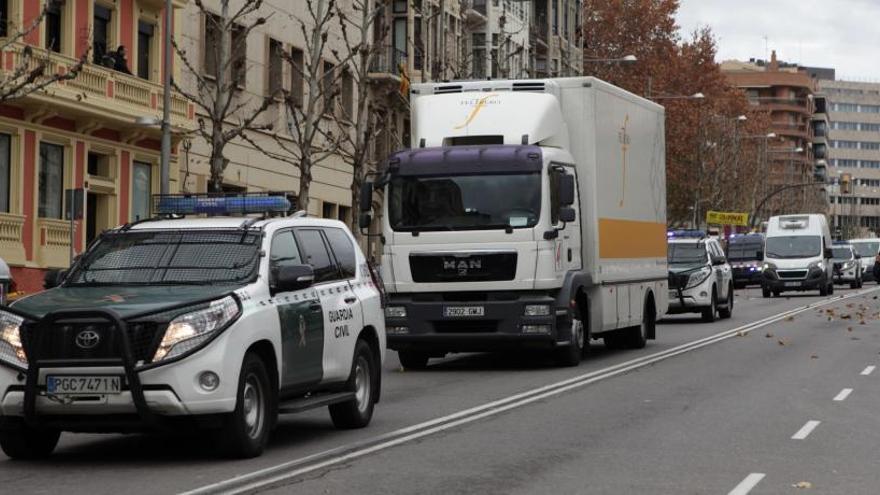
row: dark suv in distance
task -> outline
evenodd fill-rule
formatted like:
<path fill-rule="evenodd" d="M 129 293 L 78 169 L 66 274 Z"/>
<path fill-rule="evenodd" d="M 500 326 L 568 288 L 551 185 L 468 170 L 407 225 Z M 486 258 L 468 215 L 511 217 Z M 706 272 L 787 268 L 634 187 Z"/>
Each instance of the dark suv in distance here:
<path fill-rule="evenodd" d="M 759 233 L 752 234 L 732 234 L 727 243 L 727 258 L 733 270 L 733 279 L 735 288 L 740 289 L 750 285 L 761 285 L 761 268 L 763 260 L 764 235 Z"/>

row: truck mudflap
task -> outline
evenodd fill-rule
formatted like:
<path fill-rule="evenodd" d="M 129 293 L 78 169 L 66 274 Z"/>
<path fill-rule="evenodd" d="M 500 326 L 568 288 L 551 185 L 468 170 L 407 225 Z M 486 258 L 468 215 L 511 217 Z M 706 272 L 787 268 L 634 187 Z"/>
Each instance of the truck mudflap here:
<path fill-rule="evenodd" d="M 125 382 L 129 390 L 140 422 L 148 428 L 162 428 L 158 418 L 150 409 L 146 401 L 143 387 L 133 355 L 127 324 L 114 310 L 101 308 L 77 310 L 60 310 L 47 313 L 42 319 L 6 306 L 4 310 L 22 317 L 32 325 L 22 340 L 28 360 L 28 368 L 24 371 L 25 377 L 23 412 L 25 422 L 34 427 L 44 427 L 57 426 L 65 420 L 51 416 L 40 416 L 36 410 L 36 401 L 40 391 L 39 378 L 41 369 L 45 367 L 58 368 L 111 367 L 123 367 Z M 58 323 L 72 320 L 84 320 L 110 323 L 107 327 L 113 334 L 111 338 L 118 343 L 118 355 L 108 358 L 76 358 L 48 359 L 41 353 L 45 350 L 44 339 L 51 337 Z"/>

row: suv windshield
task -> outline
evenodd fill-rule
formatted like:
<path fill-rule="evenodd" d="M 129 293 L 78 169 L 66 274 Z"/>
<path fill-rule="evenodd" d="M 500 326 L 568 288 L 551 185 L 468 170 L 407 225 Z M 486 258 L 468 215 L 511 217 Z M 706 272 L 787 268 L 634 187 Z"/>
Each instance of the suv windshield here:
<path fill-rule="evenodd" d="M 732 261 L 744 261 L 759 260 L 760 256 L 759 255 L 763 247 L 760 242 L 745 242 L 741 243 L 733 243 L 729 245 L 728 252 L 728 259 Z"/>
<path fill-rule="evenodd" d="M 541 175 L 536 173 L 416 177 L 409 176 L 392 178 L 389 188 L 389 219 L 392 229 L 399 231 L 414 231 L 521 228 L 533 227 L 540 217 L 541 199 Z"/>
<path fill-rule="evenodd" d="M 880 250 L 880 242 L 859 242 L 852 244 L 853 248 L 860 256 L 864 257 L 868 257 L 872 258 L 876 256 Z"/>
<path fill-rule="evenodd" d="M 687 264 L 691 265 L 704 264 L 708 262 L 707 249 L 701 241 L 700 243 L 670 243 L 668 246 L 667 256 L 669 264 Z"/>
<path fill-rule="evenodd" d="M 105 234 L 82 258 L 66 281 L 67 286 L 90 285 L 155 285 L 245 283 L 253 279 L 257 272 L 259 260 L 261 233 L 236 230 L 202 230 L 176 231 L 131 231 Z"/>
<path fill-rule="evenodd" d="M 821 237 L 817 236 L 779 236 L 766 238 L 766 249 L 765 254 L 767 258 L 784 259 L 788 258 L 791 259 L 817 257 L 821 255 Z"/>
<path fill-rule="evenodd" d="M 849 260 L 853 258 L 852 250 L 848 247 L 833 247 L 832 250 L 832 257 L 836 260 Z"/>

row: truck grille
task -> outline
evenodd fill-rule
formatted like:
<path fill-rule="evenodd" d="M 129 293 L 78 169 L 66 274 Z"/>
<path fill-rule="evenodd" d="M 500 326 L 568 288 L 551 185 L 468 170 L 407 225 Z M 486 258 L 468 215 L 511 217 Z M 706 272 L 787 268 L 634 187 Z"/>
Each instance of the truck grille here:
<path fill-rule="evenodd" d="M 465 320 L 459 321 L 437 321 L 433 322 L 434 331 L 437 333 L 493 333 L 498 331 L 498 322 L 490 320 L 471 321 Z"/>
<path fill-rule="evenodd" d="M 22 328 L 23 337 L 29 342 L 28 351 L 41 359 L 56 360 L 69 360 L 109 359 L 122 358 L 122 347 L 119 336 L 113 325 L 105 321 L 94 322 L 82 321 L 60 322 L 52 326 L 41 340 L 39 349 L 31 347 L 37 344 L 34 335 L 35 323 L 25 323 Z M 165 325 L 153 322 L 127 324 L 134 361 L 150 362 L 164 332 Z M 77 335 L 85 331 L 93 332 L 97 337 L 97 342 L 93 347 L 85 348 L 77 344 Z"/>
<path fill-rule="evenodd" d="M 515 279 L 517 262 L 517 252 L 501 252 L 499 253 L 482 253 L 447 255 L 443 254 L 411 254 L 409 258 L 411 274 L 414 282 L 422 282 L 507 281 Z"/>

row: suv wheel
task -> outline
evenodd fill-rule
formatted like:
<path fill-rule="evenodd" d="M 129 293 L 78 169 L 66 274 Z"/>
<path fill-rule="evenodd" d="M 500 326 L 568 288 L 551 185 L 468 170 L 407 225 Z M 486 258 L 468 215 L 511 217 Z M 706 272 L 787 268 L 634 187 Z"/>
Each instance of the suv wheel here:
<path fill-rule="evenodd" d="M 762 286 L 762 297 L 765 298 L 770 298 L 772 294 L 771 295 L 771 290 L 767 287 L 766 286 Z"/>
<path fill-rule="evenodd" d="M 251 458 L 261 455 L 267 443 L 274 413 L 275 395 L 270 386 L 271 382 L 264 363 L 255 353 L 249 352 L 245 356 L 239 378 L 235 410 L 225 418 L 220 437 L 223 448 L 227 455 L 238 458 Z"/>
<path fill-rule="evenodd" d="M 36 429 L 28 426 L 22 421 L 13 421 L 9 418 L 7 423 L 0 428 L 0 447 L 6 455 L 13 459 L 29 460 L 46 458 L 53 452 L 60 438 L 60 431 L 52 430 Z"/>
<path fill-rule="evenodd" d="M 713 287 L 712 290 L 710 306 L 702 310 L 702 320 L 705 322 L 713 322 L 716 320 L 717 310 L 717 291 L 715 287 Z"/>
<path fill-rule="evenodd" d="M 345 387 L 346 391 L 354 392 L 355 396 L 351 401 L 330 405 L 329 410 L 333 423 L 337 428 L 344 429 L 362 428 L 369 424 L 374 410 L 379 373 L 377 362 L 369 345 L 364 340 L 360 339 L 356 343 L 351 373 Z"/>
<path fill-rule="evenodd" d="M 731 317 L 734 304 L 734 289 L 731 285 L 728 289 L 728 293 L 727 300 L 725 307 L 719 309 L 719 315 L 722 319 L 726 319 Z"/>
<path fill-rule="evenodd" d="M 402 351 L 398 351 L 398 357 L 400 362 L 404 369 L 409 370 L 422 370 L 426 369 L 429 358 L 429 354 L 422 352 L 400 350 Z"/>

